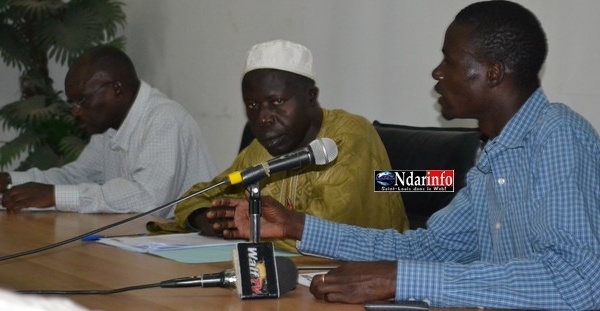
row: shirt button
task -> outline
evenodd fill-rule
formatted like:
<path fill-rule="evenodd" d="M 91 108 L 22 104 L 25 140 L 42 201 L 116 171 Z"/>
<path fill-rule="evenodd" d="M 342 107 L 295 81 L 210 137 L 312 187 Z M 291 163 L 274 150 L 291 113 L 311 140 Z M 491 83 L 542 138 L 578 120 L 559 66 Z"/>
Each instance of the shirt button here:
<path fill-rule="evenodd" d="M 499 185 L 502 185 L 506 183 L 504 182 L 506 182 L 504 178 L 499 178 L 497 181 Z"/>
<path fill-rule="evenodd" d="M 499 230 L 501 226 L 501 225 L 499 222 L 495 224 L 495 229 Z"/>

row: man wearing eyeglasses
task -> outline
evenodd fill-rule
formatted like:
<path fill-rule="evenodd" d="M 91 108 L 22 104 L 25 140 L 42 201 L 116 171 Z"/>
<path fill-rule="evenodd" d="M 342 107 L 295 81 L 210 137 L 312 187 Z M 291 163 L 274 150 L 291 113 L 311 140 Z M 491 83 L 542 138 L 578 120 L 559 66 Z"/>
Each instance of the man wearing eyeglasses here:
<path fill-rule="evenodd" d="M 133 63 L 125 53 L 115 47 L 101 46 L 91 50 L 76 60 L 69 70 L 65 80 L 65 92 L 72 112 L 81 130 L 91 135 L 91 139 L 77 160 L 62 167 L 44 171 L 34 168 L 24 172 L 0 173 L 0 192 L 3 192 L 2 205 L 11 212 L 30 207 L 44 208 L 53 207 L 61 211 L 92 213 L 116 213 L 143 212 L 176 199 L 197 182 L 210 180 L 216 173 L 216 169 L 209 155 L 197 123 L 180 105 L 138 78 Z M 172 217 L 172 208 L 157 212 L 159 216 Z"/>

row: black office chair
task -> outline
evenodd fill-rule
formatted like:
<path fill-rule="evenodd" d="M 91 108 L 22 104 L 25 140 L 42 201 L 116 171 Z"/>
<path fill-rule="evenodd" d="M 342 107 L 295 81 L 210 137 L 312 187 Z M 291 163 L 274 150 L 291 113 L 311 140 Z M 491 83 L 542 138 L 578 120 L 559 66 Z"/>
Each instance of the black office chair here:
<path fill-rule="evenodd" d="M 454 170 L 455 184 L 455 192 L 401 192 L 402 197 L 409 220 L 412 229 L 426 226 L 426 221 L 433 213 L 447 205 L 458 191 L 465 185 L 466 173 L 474 165 L 477 151 L 480 144 L 480 134 L 477 129 L 467 128 L 420 127 L 392 124 L 385 124 L 374 120 L 373 124 L 386 148 L 393 170 L 414 170 L 445 169 Z"/>
<path fill-rule="evenodd" d="M 245 127 L 244 127 L 241 139 L 240 147 L 238 152 L 242 151 L 245 148 L 251 143 L 254 138 L 254 136 L 251 130 L 248 122 L 246 122 Z"/>

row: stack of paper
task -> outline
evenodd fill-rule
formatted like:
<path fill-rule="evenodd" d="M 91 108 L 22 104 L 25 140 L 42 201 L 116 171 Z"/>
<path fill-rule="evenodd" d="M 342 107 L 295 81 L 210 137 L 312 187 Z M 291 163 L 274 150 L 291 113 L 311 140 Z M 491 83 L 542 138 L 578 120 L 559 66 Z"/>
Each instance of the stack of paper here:
<path fill-rule="evenodd" d="M 237 243 L 248 242 L 244 240 L 226 240 L 222 238 L 203 236 L 196 233 L 183 233 L 181 234 L 173 234 L 127 237 L 100 238 L 97 242 L 113 246 L 130 251 L 146 253 L 181 262 L 188 263 L 200 263 L 230 261 L 232 260 L 232 251 Z M 295 253 L 285 252 L 275 250 L 275 256 L 297 256 L 300 254 Z"/>
<path fill-rule="evenodd" d="M 209 247 L 213 246 L 234 245 L 240 242 L 246 242 L 242 240 L 226 240 L 222 238 L 205 236 L 200 235 L 197 233 L 184 233 L 180 234 L 169 234 L 159 235 L 103 238 L 99 239 L 98 242 L 130 251 L 148 253 L 154 253 L 159 251 L 172 250 L 179 250 L 189 248 Z"/>

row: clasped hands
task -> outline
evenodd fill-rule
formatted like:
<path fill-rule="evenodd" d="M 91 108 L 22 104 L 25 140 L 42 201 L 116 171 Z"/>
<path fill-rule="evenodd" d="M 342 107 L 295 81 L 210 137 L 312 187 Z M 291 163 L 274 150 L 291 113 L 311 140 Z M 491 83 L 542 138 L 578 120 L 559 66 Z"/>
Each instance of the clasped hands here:
<path fill-rule="evenodd" d="M 26 183 L 9 187 L 8 173 L 0 173 L 0 193 L 2 193 L 2 206 L 7 209 L 8 212 L 15 212 L 23 208 L 31 207 L 44 208 L 55 206 L 54 187 L 53 185 L 31 182 Z"/>
<path fill-rule="evenodd" d="M 379 262 L 350 262 L 344 263 L 337 268 L 330 271 L 325 275 L 313 278 L 310 287 L 310 292 L 317 298 L 332 302 L 355 303 L 362 303 L 370 301 L 391 299 L 395 297 L 396 283 L 397 261 L 381 261 Z M 215 233 L 221 233 L 226 239 L 249 239 L 250 232 L 249 205 L 247 199 L 227 198 L 221 198 L 213 201 L 212 206 L 206 213 L 206 217 Z M 261 238 L 267 239 L 278 238 L 289 238 L 301 240 L 304 228 L 305 215 L 286 208 L 270 196 L 261 197 L 262 209 L 260 225 L 261 229 Z"/>

